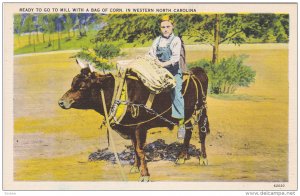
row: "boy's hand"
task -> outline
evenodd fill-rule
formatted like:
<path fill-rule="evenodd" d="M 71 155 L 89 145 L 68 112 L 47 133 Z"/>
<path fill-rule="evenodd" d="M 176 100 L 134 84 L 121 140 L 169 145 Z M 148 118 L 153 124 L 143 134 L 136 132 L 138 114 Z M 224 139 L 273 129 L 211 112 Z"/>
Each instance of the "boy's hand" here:
<path fill-rule="evenodd" d="M 163 67 L 168 66 L 170 64 L 167 60 L 167 62 L 162 62 L 157 59 L 155 59 L 155 63 L 160 66 Z"/>

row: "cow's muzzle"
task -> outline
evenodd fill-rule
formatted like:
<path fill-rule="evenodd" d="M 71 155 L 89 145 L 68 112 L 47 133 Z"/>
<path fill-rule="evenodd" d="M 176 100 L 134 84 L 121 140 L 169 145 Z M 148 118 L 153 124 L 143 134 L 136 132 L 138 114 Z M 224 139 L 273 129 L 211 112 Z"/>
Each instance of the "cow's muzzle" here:
<path fill-rule="evenodd" d="M 61 99 L 58 101 L 58 105 L 63 109 L 70 109 L 72 104 L 74 101 L 68 101 Z"/>

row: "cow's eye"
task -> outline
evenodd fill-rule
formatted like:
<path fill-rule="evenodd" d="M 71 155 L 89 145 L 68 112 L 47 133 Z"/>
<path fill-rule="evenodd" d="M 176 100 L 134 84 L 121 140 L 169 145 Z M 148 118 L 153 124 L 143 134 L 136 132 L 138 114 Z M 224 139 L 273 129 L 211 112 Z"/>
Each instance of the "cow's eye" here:
<path fill-rule="evenodd" d="M 86 90 L 86 87 L 80 87 L 79 90 Z"/>

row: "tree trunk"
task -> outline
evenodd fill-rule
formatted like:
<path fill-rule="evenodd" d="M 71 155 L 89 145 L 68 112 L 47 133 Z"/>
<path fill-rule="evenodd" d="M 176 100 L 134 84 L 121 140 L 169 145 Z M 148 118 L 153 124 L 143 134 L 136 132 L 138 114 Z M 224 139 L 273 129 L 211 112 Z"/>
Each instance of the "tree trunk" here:
<path fill-rule="evenodd" d="M 225 81 L 222 92 L 220 93 L 225 93 L 227 84 Z"/>
<path fill-rule="evenodd" d="M 214 33 L 214 38 L 213 53 L 212 62 L 214 65 L 217 61 L 218 62 L 219 49 L 220 35 L 220 31 L 219 16 L 217 13 L 215 16 Z"/>
<path fill-rule="evenodd" d="M 79 31 L 78 33 L 80 38 L 81 36 L 81 23 L 79 26 L 78 32 Z"/>
<path fill-rule="evenodd" d="M 18 34 L 18 46 L 21 47 L 20 40 L 20 34 Z"/>
<path fill-rule="evenodd" d="M 43 31 L 43 43 L 45 43 L 45 35 L 44 37 L 45 33 Z"/>
<path fill-rule="evenodd" d="M 68 37 L 69 41 L 71 38 L 70 34 L 70 30 L 68 30 Z"/>
<path fill-rule="evenodd" d="M 36 52 L 35 41 L 34 37 L 33 39 L 33 46 L 34 54 Z"/>
<path fill-rule="evenodd" d="M 62 49 L 61 48 L 60 38 L 60 34 L 58 30 L 58 50 Z"/>
<path fill-rule="evenodd" d="M 48 46 L 49 48 L 52 44 L 51 43 L 51 34 L 49 34 L 49 37 Z"/>
<path fill-rule="evenodd" d="M 38 43 L 39 41 L 38 28 L 36 28 L 36 31 L 37 35 L 36 33 L 37 41 Z"/>
<path fill-rule="evenodd" d="M 28 42 L 31 47 L 31 32 L 29 32 L 28 41 Z"/>

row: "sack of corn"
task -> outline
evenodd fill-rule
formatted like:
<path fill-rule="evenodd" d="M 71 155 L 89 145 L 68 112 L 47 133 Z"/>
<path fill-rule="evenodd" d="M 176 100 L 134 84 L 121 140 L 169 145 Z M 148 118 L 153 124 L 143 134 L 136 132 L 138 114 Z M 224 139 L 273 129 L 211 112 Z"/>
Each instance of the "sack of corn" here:
<path fill-rule="evenodd" d="M 156 94 L 158 94 L 165 91 L 168 91 L 176 86 L 176 84 L 174 76 L 166 69 L 160 66 L 155 63 L 154 59 L 147 55 L 146 56 L 138 57 L 137 58 L 132 60 L 118 61 L 117 63 L 117 67 L 118 71 L 124 71 L 129 70 L 137 74 L 138 77 L 148 89 L 152 92 Z"/>

